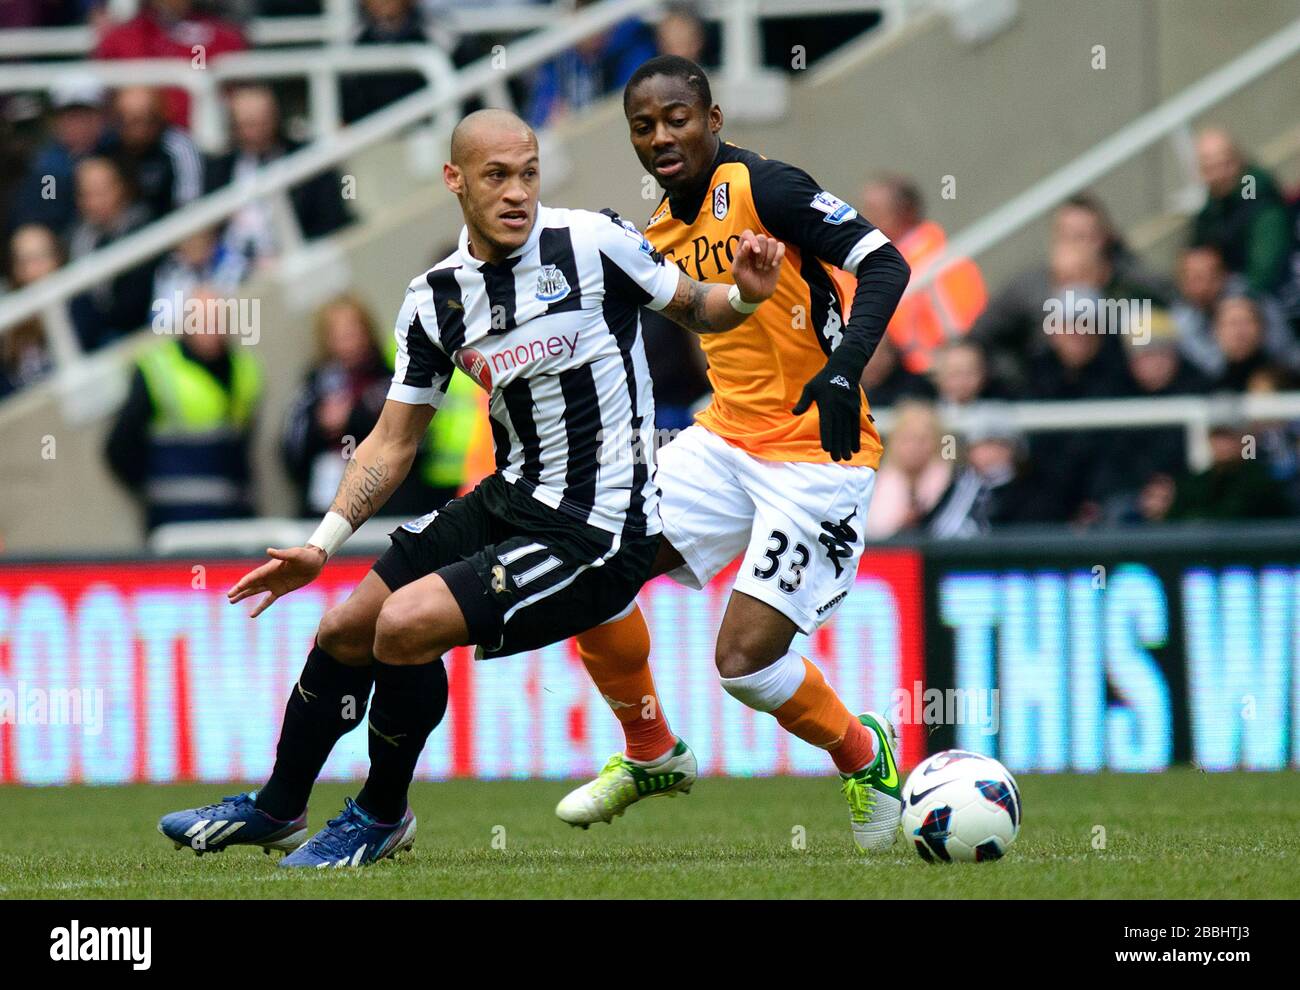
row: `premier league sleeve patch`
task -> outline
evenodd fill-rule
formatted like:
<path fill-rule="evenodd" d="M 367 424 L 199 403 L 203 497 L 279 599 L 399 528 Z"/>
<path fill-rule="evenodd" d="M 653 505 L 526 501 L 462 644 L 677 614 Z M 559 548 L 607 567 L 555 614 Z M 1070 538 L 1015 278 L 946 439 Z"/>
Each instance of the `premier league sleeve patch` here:
<path fill-rule="evenodd" d="M 825 191 L 820 191 L 813 199 L 810 205 L 815 209 L 825 214 L 822 221 L 834 225 L 839 225 L 857 216 L 857 211 L 839 198 Z"/>

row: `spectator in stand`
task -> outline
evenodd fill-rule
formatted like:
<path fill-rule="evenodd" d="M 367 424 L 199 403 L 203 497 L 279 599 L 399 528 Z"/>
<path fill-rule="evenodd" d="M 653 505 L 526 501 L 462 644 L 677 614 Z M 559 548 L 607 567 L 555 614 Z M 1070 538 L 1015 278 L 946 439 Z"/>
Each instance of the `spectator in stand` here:
<path fill-rule="evenodd" d="M 148 87 L 127 87 L 117 91 L 113 104 L 118 145 L 115 151 L 129 168 L 142 200 L 158 218 L 198 197 L 202 192 L 203 164 L 201 155 L 188 134 L 180 128 L 168 124 L 163 112 L 161 91 Z"/>
<path fill-rule="evenodd" d="M 1201 394 L 1209 389 L 1211 381 L 1184 357 L 1178 346 L 1178 330 L 1168 310 L 1154 309 L 1138 333 L 1130 333 L 1124 336 L 1126 362 L 1129 381 L 1129 394 L 1140 397 L 1159 397 Z"/>
<path fill-rule="evenodd" d="M 622 88 L 640 64 L 656 55 L 655 39 L 650 30 L 639 19 L 631 18 L 596 36 L 584 40 L 554 60 L 543 65 L 534 78 L 532 96 L 527 115 L 528 123 L 537 128 L 552 125 L 571 112 L 586 107 L 607 93 Z M 579 0 L 578 7 L 588 6 L 593 0 Z"/>
<path fill-rule="evenodd" d="M 210 14 L 195 11 L 192 0 L 145 0 L 138 14 L 126 22 L 108 27 L 100 39 L 94 55 L 99 59 L 171 58 L 190 62 L 196 69 L 205 67 L 208 60 L 225 53 L 247 49 L 247 43 L 240 28 L 235 24 Z M 190 121 L 189 97 L 184 89 L 175 88 L 164 91 L 164 109 L 167 120 L 174 126 L 188 128 Z"/>
<path fill-rule="evenodd" d="M 344 122 L 351 123 L 424 87 L 425 79 L 421 72 L 410 71 L 399 73 L 367 74 L 344 78 L 341 82 L 341 104 Z M 362 29 L 354 43 L 358 45 L 397 44 L 428 44 L 428 39 L 417 13 L 414 0 L 362 0 Z"/>
<path fill-rule="evenodd" d="M 383 405 L 391 375 L 378 344 L 371 315 L 359 300 L 342 296 L 324 306 L 317 315 L 316 326 L 318 358 L 293 404 L 282 440 L 283 455 L 288 473 L 298 488 L 300 516 L 319 515 L 329 508 L 348 460 L 343 438 L 350 435 L 356 443 L 370 432 Z"/>
<path fill-rule="evenodd" d="M 921 521 L 928 535 L 944 538 L 967 538 L 999 530 L 1007 526 L 1063 521 L 1062 502 L 1053 489 L 1038 476 L 1033 459 L 1028 457 L 1024 437 L 1012 424 L 1009 410 L 989 410 L 968 426 L 964 433 L 966 449 L 964 466 L 955 472 L 953 479 L 938 501 Z"/>
<path fill-rule="evenodd" d="M 935 354 L 933 365 L 933 378 L 941 407 L 954 408 L 964 406 L 977 401 L 1003 397 L 989 378 L 987 363 L 982 347 L 977 343 L 968 339 L 958 339 L 945 344 Z"/>
<path fill-rule="evenodd" d="M 1122 355 L 1117 346 L 1106 346 L 1109 339 L 1118 340 L 1127 328 L 1108 325 L 1103 305 L 1104 300 L 1098 297 L 1078 295 L 1057 300 L 1059 312 L 1063 314 L 1061 325 L 1047 329 L 1043 335 L 1048 347 L 1030 362 L 1031 374 L 1025 393 L 1026 398 L 1043 400 L 1096 399 L 1122 396 L 1125 391 Z"/>
<path fill-rule="evenodd" d="M 1223 360 L 1222 369 L 1212 386 L 1218 391 L 1245 392 L 1252 375 L 1261 369 L 1276 368 L 1276 364 L 1268 354 L 1264 346 L 1262 317 L 1255 301 L 1245 296 L 1223 298 L 1216 306 L 1214 316 L 1214 331 L 1215 341 Z"/>
<path fill-rule="evenodd" d="M 945 342 L 967 333 L 988 302 L 983 276 L 973 261 L 963 258 L 949 262 L 929 285 L 904 297 L 886 329 L 908 371 L 921 375 L 930 371 L 935 353 Z M 863 215 L 880 229 L 898 248 L 911 267 L 913 283 L 926 274 L 947 250 L 945 230 L 936 222 L 926 218 L 921 193 L 912 181 L 900 175 L 880 175 L 867 184 L 862 195 Z"/>
<path fill-rule="evenodd" d="M 6 331 L 0 331 L 0 397 L 31 384 L 48 374 L 52 366 L 40 317 L 33 317 Z M 55 271 L 62 266 L 64 260 L 58 239 L 50 228 L 29 223 L 17 229 L 9 240 L 9 284 L 14 289 L 20 289 Z"/>
<path fill-rule="evenodd" d="M 189 236 L 178 244 L 161 262 L 155 275 L 153 293 L 154 300 L 174 300 L 178 293 L 183 300 L 200 286 L 209 286 L 225 295 L 234 294 L 246 274 L 247 266 L 244 258 L 234 252 L 223 242 L 219 228 L 210 228 Z"/>
<path fill-rule="evenodd" d="M 298 149 L 301 145 L 291 141 L 282 133 L 279 109 L 273 93 L 267 86 L 243 86 L 232 93 L 229 102 L 234 150 L 209 161 L 205 181 L 206 191 L 249 178 L 262 167 Z M 328 235 L 351 221 L 351 216 L 344 202 L 341 177 L 335 170 L 327 170 L 290 190 L 290 200 L 303 236 L 310 239 Z M 282 247 L 276 226 L 272 204 L 269 200 L 258 200 L 242 208 L 230 219 L 226 232 L 227 244 L 252 264 L 277 257 Z"/>
<path fill-rule="evenodd" d="M 1291 514 L 1282 486 L 1271 476 L 1268 469 L 1256 455 L 1246 456 L 1245 434 L 1240 427 L 1221 425 L 1212 429 L 1210 434 L 1211 464 L 1204 472 L 1180 474 L 1176 479 L 1164 475 L 1153 480 L 1143 489 L 1142 514 L 1147 521 L 1246 521 L 1284 518 Z"/>
<path fill-rule="evenodd" d="M 46 143 L 46 136 L 41 125 L 41 105 L 35 96 L 0 97 L 0 232 L 4 238 L 0 243 L 7 246 L 11 230 L 11 218 L 15 213 L 16 196 L 39 147 Z M 6 269 L 9 262 L 7 256 L 2 260 Z"/>
<path fill-rule="evenodd" d="M 1063 299 L 1060 305 L 1065 315 L 1063 324 L 1045 335 L 1049 349 L 1032 360 L 1025 398 L 1048 401 L 1103 399 L 1122 397 L 1128 389 L 1119 338 L 1122 328 L 1110 326 L 1097 318 L 1102 299 L 1075 297 L 1073 311 Z M 1031 459 L 1039 476 L 1052 490 L 1061 494 L 1062 518 L 1087 525 L 1100 519 L 1102 503 L 1113 493 L 1105 484 L 1112 476 L 1106 471 L 1113 448 L 1113 436 L 1106 431 L 1082 430 L 1038 434 L 1030 445 Z"/>
<path fill-rule="evenodd" d="M 947 490 L 952 480 L 954 462 L 942 456 L 940 419 L 931 404 L 905 400 L 896 407 L 894 422 L 886 440 L 886 452 L 878 473 L 865 526 L 866 536 L 876 539 L 885 539 L 898 533 L 916 529 Z"/>
<path fill-rule="evenodd" d="M 1207 377 L 1214 379 L 1223 374 L 1225 361 L 1214 337 L 1214 312 L 1219 302 L 1228 296 L 1246 296 L 1246 282 L 1241 276 L 1229 273 L 1218 248 L 1205 245 L 1186 249 L 1180 258 L 1177 275 L 1178 295 L 1171 311 L 1177 326 L 1179 346 L 1185 356 Z M 1265 326 L 1265 349 L 1282 366 L 1292 370 L 1300 369 L 1300 347 L 1278 301 L 1264 296 L 1256 302 Z"/>
<path fill-rule="evenodd" d="M 1283 314 L 1296 335 L 1300 335 L 1300 187 L 1292 190 L 1290 198 L 1290 217 L 1292 246 L 1287 267 L 1287 277 L 1277 291 L 1276 297 Z"/>
<path fill-rule="evenodd" d="M 250 451 L 254 416 L 262 395 L 262 372 L 248 347 L 230 345 L 234 336 L 200 319 L 196 327 L 152 346 L 141 356 L 131 381 L 128 396 L 110 432 L 105 455 L 114 474 L 143 504 L 148 529 L 167 523 L 243 518 L 252 515 Z M 199 317 L 216 310 L 221 298 L 212 288 L 199 287 L 190 298 Z"/>
<path fill-rule="evenodd" d="M 104 89 L 93 76 L 73 70 L 51 88 L 50 139 L 37 152 L 18 185 L 9 219 L 9 230 L 28 224 L 41 224 L 61 235 L 75 222 L 74 171 L 77 163 L 89 156 L 107 153 L 113 142 L 104 110 Z"/>
<path fill-rule="evenodd" d="M 1197 135 L 1196 152 L 1200 174 L 1207 187 L 1207 201 L 1193 222 L 1192 245 L 1213 245 L 1219 249 L 1229 270 L 1245 277 L 1247 290 L 1254 294 L 1273 293 L 1282 286 L 1289 274 L 1290 257 L 1293 247 L 1290 212 L 1272 176 L 1260 167 L 1248 163 L 1230 135 L 1221 128 L 1207 128 Z"/>
<path fill-rule="evenodd" d="M 1022 272 L 994 296 L 971 329 L 970 336 L 984 345 L 993 365 L 995 376 L 1009 384 L 1018 383 L 1025 370 L 1025 361 L 1049 350 L 1047 335 L 1043 333 L 1045 302 L 1072 289 L 1076 295 L 1092 294 L 1109 299 L 1149 299 L 1157 306 L 1167 305 L 1173 289 L 1163 278 L 1146 273 L 1120 239 L 1101 204 L 1089 196 L 1080 195 L 1067 200 L 1053 215 L 1048 264 Z M 1118 354 L 1117 342 L 1113 342 L 1116 358 Z"/>
<path fill-rule="evenodd" d="M 1176 476 L 1186 470 L 1186 431 L 1182 425 L 1152 426 L 1107 432 L 1108 452 L 1094 465 L 1098 474 L 1093 486 L 1101 495 L 1102 516 L 1110 523 L 1140 522 L 1141 492 L 1153 478 Z M 1162 398 L 1203 393 L 1209 385 L 1208 380 L 1183 358 L 1177 346 L 1177 333 L 1171 316 L 1164 310 L 1155 310 L 1140 334 L 1129 334 L 1124 337 L 1129 395 L 1141 398 Z"/>
<path fill-rule="evenodd" d="M 715 46 L 711 45 L 708 28 L 698 14 L 694 5 L 687 3 L 674 3 L 668 5 L 655 28 L 655 41 L 658 55 L 675 55 L 689 59 L 706 68 L 716 65 L 716 60 L 711 51 Z"/>
<path fill-rule="evenodd" d="M 935 396 L 934 386 L 927 377 L 909 372 L 902 364 L 897 351 L 889 337 L 885 336 L 880 342 L 865 368 L 861 381 L 870 403 L 875 407 L 886 407 L 905 399 L 932 400 Z"/>
<path fill-rule="evenodd" d="M 1300 513 L 1300 421 L 1271 420 L 1250 423 L 1249 432 L 1257 440 L 1257 455 L 1264 461 L 1271 477 L 1283 487 L 1286 500 L 1292 515 Z M 1284 390 L 1288 382 L 1277 368 L 1263 368 L 1253 374 L 1248 382 L 1247 391 L 1253 394 L 1274 394 Z"/>
<path fill-rule="evenodd" d="M 83 159 L 76 167 L 75 178 L 78 219 L 68 238 L 70 260 L 76 261 L 127 236 L 146 224 L 152 218 L 149 209 L 138 200 L 121 164 L 113 158 L 102 156 Z M 84 348 L 89 350 L 143 327 L 149 322 L 155 261 L 149 261 L 109 279 L 73 298 L 69 306 L 72 322 Z"/>
<path fill-rule="evenodd" d="M 299 513 L 304 517 L 319 516 L 330 508 L 349 455 L 348 437 L 352 447 L 372 431 L 384 404 L 393 372 L 377 342 L 374 319 L 360 299 L 344 295 L 326 304 L 317 314 L 316 326 L 318 357 L 291 408 L 282 438 L 283 463 L 299 491 Z M 385 505 L 385 514 L 413 516 L 435 510 L 457 494 L 456 483 L 431 485 L 427 478 L 441 466 L 430 463 L 436 454 L 454 454 L 452 450 L 432 451 L 427 437 L 411 472 Z M 449 387 L 447 400 L 453 407 L 439 412 L 459 413 Z M 444 447 L 454 442 L 444 439 Z"/>
<path fill-rule="evenodd" d="M 35 28 L 73 25 L 78 21 L 82 11 L 81 5 L 70 0 L 5 0 L 0 6 L 0 30 L 19 28 Z"/>

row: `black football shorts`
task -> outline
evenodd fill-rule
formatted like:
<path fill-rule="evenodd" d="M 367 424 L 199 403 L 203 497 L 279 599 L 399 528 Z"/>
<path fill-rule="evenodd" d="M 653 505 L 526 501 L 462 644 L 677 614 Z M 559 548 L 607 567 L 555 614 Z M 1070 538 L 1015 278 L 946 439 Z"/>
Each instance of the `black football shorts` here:
<path fill-rule="evenodd" d="M 622 537 L 578 521 L 547 506 L 495 473 L 464 496 L 393 531 L 390 546 L 372 567 L 392 592 L 436 571 L 443 577 L 466 618 L 471 640 L 484 657 L 505 656 L 559 642 L 604 622 L 626 608 L 649 577 L 661 537 Z"/>

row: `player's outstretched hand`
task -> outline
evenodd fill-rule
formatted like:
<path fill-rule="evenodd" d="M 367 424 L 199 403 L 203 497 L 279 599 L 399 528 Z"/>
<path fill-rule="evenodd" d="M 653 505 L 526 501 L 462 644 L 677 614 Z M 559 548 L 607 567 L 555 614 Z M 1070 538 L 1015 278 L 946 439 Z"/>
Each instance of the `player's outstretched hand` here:
<path fill-rule="evenodd" d="M 747 303 L 758 303 L 766 300 L 775 292 L 785 249 L 784 243 L 778 239 L 755 233 L 747 229 L 741 233 L 733 263 L 732 274 L 742 300 Z"/>
<path fill-rule="evenodd" d="M 325 563 L 325 554 L 317 547 L 299 547 L 286 549 L 268 548 L 267 555 L 273 559 L 246 574 L 226 593 L 231 605 L 258 594 L 268 593 L 267 597 L 257 604 L 250 614 L 250 618 L 256 618 L 277 599 L 290 592 L 309 583 L 319 575 Z"/>

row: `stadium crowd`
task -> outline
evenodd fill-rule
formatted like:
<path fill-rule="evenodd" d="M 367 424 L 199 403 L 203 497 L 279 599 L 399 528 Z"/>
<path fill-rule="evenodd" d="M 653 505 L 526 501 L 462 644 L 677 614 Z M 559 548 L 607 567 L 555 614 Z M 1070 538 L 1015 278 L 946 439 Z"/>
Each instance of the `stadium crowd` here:
<path fill-rule="evenodd" d="M 0 98 L 0 135 L 5 168 L 0 173 L 0 258 L 7 288 L 20 288 L 67 263 L 109 245 L 201 195 L 230 183 L 301 146 L 293 88 L 249 84 L 232 87 L 224 94 L 231 144 L 215 154 L 201 154 L 191 134 L 189 97 L 183 90 L 132 86 L 110 91 L 72 62 L 67 73 L 50 91 L 44 108 L 28 94 Z M 280 233 L 270 203 L 255 203 L 218 229 L 193 237 L 168 254 L 122 274 L 73 300 L 70 316 L 81 346 L 90 351 L 149 324 L 155 301 L 200 285 L 230 293 L 252 269 L 278 256 Z M 251 16 L 320 14 L 320 0 L 260 0 L 251 4 L 198 7 L 193 0 L 143 0 L 137 16 L 114 24 L 101 3 L 20 1 L 0 6 L 0 29 L 90 22 L 97 28 L 96 59 L 192 58 L 194 46 L 203 46 L 206 59 L 249 47 L 243 23 Z M 544 126 L 622 86 L 638 63 L 658 53 L 675 53 L 711 63 L 717 35 L 686 7 L 672 9 L 653 27 L 633 19 L 544 66 L 512 95 L 534 126 Z M 445 47 L 456 65 L 468 64 L 503 39 L 486 33 L 454 38 L 439 30 L 439 17 L 452 5 L 445 0 L 360 0 L 357 44 L 429 42 Z M 330 234 L 353 220 L 335 172 L 325 172 L 293 189 L 290 199 L 302 235 L 309 240 Z M 48 374 L 51 365 L 39 319 L 0 338 L 0 398 Z M 388 72 L 344 77 L 338 98 L 344 122 L 353 122 L 415 91 L 424 81 L 416 72 Z"/>
<path fill-rule="evenodd" d="M 935 275 L 927 287 L 904 300 L 863 378 L 871 406 L 895 410 L 867 528 L 878 539 L 906 532 L 960 537 L 1022 523 L 1125 525 L 1174 520 L 1275 518 L 1300 513 L 1300 423 L 1240 423 L 1215 427 L 1209 468 L 1192 471 L 1181 426 L 1112 431 L 1090 428 L 1025 436 L 991 402 L 1215 395 L 1292 389 L 1300 372 L 1300 208 L 1224 131 L 1208 127 L 1196 136 L 1197 161 L 1207 194 L 1172 273 L 1150 271 L 1127 246 L 1100 200 L 1080 194 L 1056 208 L 1040 263 L 989 290 L 976 263 L 963 259 L 929 272 L 946 247 L 945 231 L 926 214 L 922 193 L 906 175 L 882 174 L 868 180 L 855 206 L 900 246 L 916 277 Z M 4 101 L 0 202 L 7 286 L 20 288 L 299 147 L 283 92 L 265 85 L 241 85 L 225 94 L 231 145 L 218 154 L 201 154 L 190 134 L 190 108 L 184 92 L 133 86 L 110 91 L 73 68 L 51 92 L 44 114 L 24 97 Z M 114 474 L 134 490 L 167 492 L 169 454 L 149 455 L 161 422 L 178 426 L 203 408 L 223 427 L 205 470 L 227 482 L 198 499 L 146 498 L 150 523 L 248 515 L 248 449 L 261 387 L 259 374 L 217 336 L 170 339 L 139 366 L 108 446 Z M 358 299 L 345 295 L 323 307 L 317 319 L 318 360 L 303 383 L 283 435 L 283 460 L 307 517 L 327 506 L 342 465 L 335 452 L 342 438 L 364 436 L 377 415 L 391 359 L 374 317 Z M 249 272 L 275 258 L 283 247 L 271 204 L 255 203 L 168 253 L 75 297 L 69 315 L 82 347 L 93 350 L 149 324 L 158 300 L 207 293 L 231 295 Z M 192 44 L 206 45 L 208 57 L 245 48 L 248 17 L 319 13 L 319 0 L 260 0 L 199 9 L 191 0 L 144 0 L 135 18 L 114 24 L 102 5 L 84 0 L 14 0 L 0 7 L 0 28 L 88 22 L 96 26 L 98 58 L 190 57 Z M 620 87 L 641 60 L 662 52 L 715 63 L 717 34 L 683 5 L 653 26 L 629 21 L 544 66 L 513 95 L 533 125 L 544 126 Z M 398 511 L 428 511 L 490 469 L 480 397 L 471 389 L 434 420 L 420 466 L 396 500 Z M 662 321 L 646 321 L 662 431 L 682 428 L 707 397 L 703 360 L 690 334 Z M 493 36 L 449 37 L 438 26 L 449 0 L 361 0 L 360 45 L 426 41 L 444 46 L 461 66 L 491 50 Z M 325 172 L 296 187 L 289 198 L 304 238 L 324 237 L 352 222 L 336 173 Z M 48 374 L 51 364 L 39 318 L 0 336 L 0 398 Z M 391 73 L 345 79 L 339 99 L 345 121 L 357 120 L 420 87 L 419 75 Z M 978 402 L 983 412 L 955 438 L 946 425 L 953 411 Z M 166 395 L 168 379 L 194 393 Z"/>

